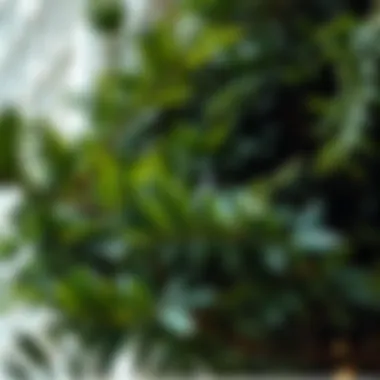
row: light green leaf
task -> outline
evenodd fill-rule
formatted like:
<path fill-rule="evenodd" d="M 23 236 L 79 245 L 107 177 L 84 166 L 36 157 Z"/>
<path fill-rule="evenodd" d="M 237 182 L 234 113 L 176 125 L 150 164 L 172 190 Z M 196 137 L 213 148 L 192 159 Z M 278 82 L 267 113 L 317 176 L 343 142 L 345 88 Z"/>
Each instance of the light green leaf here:
<path fill-rule="evenodd" d="M 204 29 L 195 40 L 191 48 L 186 53 L 186 65 L 191 69 L 197 68 L 224 51 L 226 49 L 242 38 L 242 31 L 238 28 L 225 26 L 221 27 L 211 26 L 211 27 Z"/>

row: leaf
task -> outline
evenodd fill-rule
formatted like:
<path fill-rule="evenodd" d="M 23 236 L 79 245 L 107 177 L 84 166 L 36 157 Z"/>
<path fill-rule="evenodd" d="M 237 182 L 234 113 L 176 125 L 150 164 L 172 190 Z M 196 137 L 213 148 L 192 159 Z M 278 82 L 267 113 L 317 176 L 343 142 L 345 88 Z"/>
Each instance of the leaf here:
<path fill-rule="evenodd" d="M 39 151 L 43 164 L 47 167 L 48 173 L 48 179 L 55 192 L 61 190 L 63 185 L 72 171 L 76 152 L 72 147 L 68 145 L 53 127 L 45 123 L 41 122 L 38 126 L 37 134 L 39 135 L 39 141 L 40 147 Z"/>
<path fill-rule="evenodd" d="M 182 337 L 186 337 L 190 336 L 195 333 L 196 328 L 195 323 L 192 318 L 190 314 L 185 309 L 178 307 L 168 306 L 170 307 L 163 307 L 159 317 L 161 322 L 167 329 L 177 335 Z"/>
<path fill-rule="evenodd" d="M 316 158 L 315 166 L 316 174 L 323 175 L 340 170 L 347 164 L 349 156 L 349 150 L 347 146 L 340 140 L 333 140 L 329 142 L 321 149 Z"/>
<path fill-rule="evenodd" d="M 0 184 L 8 184 L 17 182 L 20 178 L 19 166 L 20 164 L 18 155 L 20 146 L 19 147 L 23 122 L 20 114 L 12 109 L 10 109 L 3 112 L 0 116 Z"/>
<path fill-rule="evenodd" d="M 239 109 L 243 107 L 243 104 L 249 94 L 257 91 L 260 87 L 261 82 L 256 76 L 252 77 L 245 76 L 233 81 L 219 91 L 210 98 L 205 106 L 205 111 L 204 111 L 207 124 L 213 125 L 226 124 L 233 121 L 235 117 L 235 114 L 239 112 Z"/>
<path fill-rule="evenodd" d="M 180 46 L 175 38 L 175 34 L 172 23 L 168 22 L 166 23 L 159 23 L 143 34 L 140 38 L 140 44 L 143 61 L 143 72 L 149 82 L 160 80 L 163 86 L 166 80 L 171 80 L 174 78 L 183 78 L 184 70 L 183 58 L 181 53 Z"/>
<path fill-rule="evenodd" d="M 123 23 L 124 19 L 124 9 L 122 1 L 118 0 L 90 0 L 89 5 L 90 17 L 93 24 L 104 33 L 112 34 L 118 31 L 121 27 Z"/>
<path fill-rule="evenodd" d="M 173 177 L 160 179 L 157 185 L 156 191 L 162 205 L 165 209 L 170 219 L 173 221 L 172 226 L 179 234 L 186 233 L 191 231 L 191 221 L 190 198 L 191 194 L 189 192 L 180 181 Z"/>
<path fill-rule="evenodd" d="M 316 35 L 316 39 L 324 49 L 326 55 L 330 58 L 338 59 L 339 61 L 349 53 L 349 49 L 347 49 L 351 43 L 352 32 L 357 25 L 357 20 L 349 15 L 345 14 L 341 16 L 334 19 L 323 28 L 319 30 Z"/>
<path fill-rule="evenodd" d="M 95 184 L 97 193 L 97 197 L 100 201 L 101 205 L 111 209 L 118 209 L 121 205 L 122 179 L 121 174 L 121 170 L 117 161 L 113 156 L 100 147 L 93 152 L 94 168 L 94 176 L 96 176 L 96 180 Z"/>
<path fill-rule="evenodd" d="M 142 189 L 155 183 L 157 178 L 161 176 L 165 177 L 165 176 L 169 175 L 163 159 L 158 149 L 153 148 L 149 150 L 142 156 L 133 164 L 131 166 L 126 174 L 127 181 L 133 188 L 138 189 Z"/>
<path fill-rule="evenodd" d="M 330 231 L 320 228 L 309 228 L 305 227 L 296 231 L 294 238 L 294 243 L 297 248 L 307 252 L 322 253 L 330 253 L 339 248 L 341 244 L 341 240 L 339 236 Z"/>
<path fill-rule="evenodd" d="M 207 129 L 203 134 L 203 139 L 202 144 L 206 153 L 212 154 L 218 151 L 223 145 L 227 140 L 230 135 L 231 131 L 230 127 L 227 123 L 223 123 L 212 126 L 212 127 Z"/>
<path fill-rule="evenodd" d="M 219 54 L 223 53 L 227 49 L 242 38 L 242 31 L 236 27 L 223 25 L 223 27 L 211 26 L 206 28 L 200 32 L 198 38 L 196 38 L 191 47 L 186 53 L 185 60 L 187 67 L 191 69 L 197 68 L 214 58 Z"/>
<path fill-rule="evenodd" d="M 226 229 L 230 228 L 232 229 L 236 228 L 237 223 L 239 219 L 236 206 L 236 202 L 235 198 L 231 195 L 226 195 L 222 196 L 215 197 L 213 204 L 214 204 L 214 214 L 215 222 L 221 227 Z"/>
<path fill-rule="evenodd" d="M 158 231 L 171 234 L 174 231 L 175 221 L 171 219 L 170 215 L 167 212 L 162 202 L 154 196 L 149 196 L 145 195 L 139 197 L 139 208 L 142 214 L 146 219 L 149 226 L 154 228 Z"/>

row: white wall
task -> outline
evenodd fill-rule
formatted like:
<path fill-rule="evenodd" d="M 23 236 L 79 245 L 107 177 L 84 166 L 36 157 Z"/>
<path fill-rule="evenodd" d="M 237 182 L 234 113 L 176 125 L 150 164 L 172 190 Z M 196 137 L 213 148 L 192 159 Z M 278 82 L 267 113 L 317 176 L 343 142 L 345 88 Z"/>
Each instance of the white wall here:
<path fill-rule="evenodd" d="M 83 116 L 71 106 L 71 97 L 89 89 L 92 80 L 104 65 L 104 42 L 91 30 L 86 17 L 86 0 L 0 0 L 0 108 L 11 103 L 20 105 L 27 114 L 35 116 L 43 115 L 54 119 L 63 133 L 74 136 L 81 131 L 84 124 Z M 124 0 L 128 11 L 128 33 L 138 29 L 146 17 L 147 3 L 151 0 Z"/>
<path fill-rule="evenodd" d="M 76 132 L 75 129 L 80 127 L 74 119 L 76 115 L 72 112 L 67 112 L 68 94 L 85 89 L 93 76 L 101 65 L 101 57 L 99 53 L 99 46 L 90 31 L 84 15 L 84 0 L 1 0 L 0 10 L 0 107 L 10 103 L 20 105 L 27 114 L 35 116 L 42 115 L 55 118 L 61 126 L 63 132 Z"/>

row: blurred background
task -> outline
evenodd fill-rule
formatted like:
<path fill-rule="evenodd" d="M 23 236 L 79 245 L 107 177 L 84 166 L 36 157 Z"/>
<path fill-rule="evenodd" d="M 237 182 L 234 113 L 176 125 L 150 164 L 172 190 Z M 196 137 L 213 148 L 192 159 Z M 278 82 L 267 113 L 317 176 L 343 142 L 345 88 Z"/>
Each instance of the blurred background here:
<path fill-rule="evenodd" d="M 202 376 L 323 374 L 346 380 L 379 372 L 380 336 L 380 192 L 379 119 L 380 8 L 376 0 L 288 0 L 1 0 L 0 11 L 0 379 L 123 379 L 167 375 Z"/>

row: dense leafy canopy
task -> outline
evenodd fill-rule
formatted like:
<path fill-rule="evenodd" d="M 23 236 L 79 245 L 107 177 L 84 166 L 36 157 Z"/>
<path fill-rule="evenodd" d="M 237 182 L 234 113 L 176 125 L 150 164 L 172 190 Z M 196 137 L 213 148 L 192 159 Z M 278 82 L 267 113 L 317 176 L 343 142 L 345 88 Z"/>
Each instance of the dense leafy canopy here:
<path fill-rule="evenodd" d="M 40 125 L 35 130 L 45 175 L 35 178 L 24 171 L 21 181 L 26 197 L 18 215 L 21 242 L 33 248 L 35 258 L 19 280 L 22 294 L 58 308 L 85 337 L 108 348 L 127 338 L 139 336 L 146 361 L 152 347 L 160 347 L 158 370 L 189 370 L 204 366 L 223 373 L 265 370 L 318 370 L 331 366 L 329 345 L 339 338 L 353 341 L 361 351 L 356 356 L 364 369 L 373 369 L 377 360 L 371 357 L 380 343 L 376 321 L 380 316 L 380 268 L 378 259 L 380 212 L 378 101 L 379 23 L 375 11 L 361 2 L 312 0 L 308 1 L 188 0 L 138 36 L 140 71 L 124 69 L 103 74 L 91 101 L 92 130 L 75 145 L 67 144 L 48 127 Z M 93 19 L 114 32 L 121 21 L 114 8 L 106 8 L 103 15 L 99 9 Z M 1 144 L 10 135 L 9 117 L 1 125 Z M 15 162 L 6 142 L 1 163 Z M 1 179 L 8 179 L 12 170 L 2 163 Z"/>

